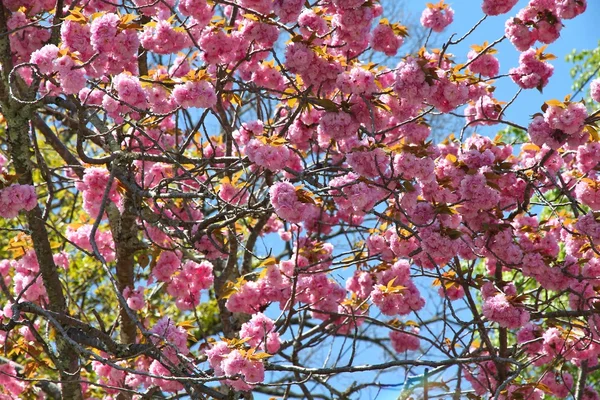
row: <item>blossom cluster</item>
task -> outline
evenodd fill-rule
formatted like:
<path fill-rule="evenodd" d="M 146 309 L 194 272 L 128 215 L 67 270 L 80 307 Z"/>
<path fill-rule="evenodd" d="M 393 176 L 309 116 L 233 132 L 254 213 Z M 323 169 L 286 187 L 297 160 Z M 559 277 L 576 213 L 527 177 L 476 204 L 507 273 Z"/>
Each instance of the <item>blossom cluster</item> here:
<path fill-rule="evenodd" d="M 0 217 L 7 218 L 14 218 L 23 210 L 29 211 L 37 206 L 37 197 L 35 189 L 32 185 L 27 185 L 13 184 L 0 190 Z"/>

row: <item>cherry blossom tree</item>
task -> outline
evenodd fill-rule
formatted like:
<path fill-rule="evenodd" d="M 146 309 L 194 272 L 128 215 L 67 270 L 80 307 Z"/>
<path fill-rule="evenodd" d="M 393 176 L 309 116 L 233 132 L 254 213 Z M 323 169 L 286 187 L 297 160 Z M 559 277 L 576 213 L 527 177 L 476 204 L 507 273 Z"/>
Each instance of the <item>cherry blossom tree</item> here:
<path fill-rule="evenodd" d="M 597 131 L 600 80 L 589 78 L 591 102 L 551 99 L 531 107 L 531 120 L 509 121 L 505 113 L 522 93 L 552 85 L 553 59 L 546 46 L 558 40 L 564 23 L 586 11 L 586 0 L 532 0 L 519 11 L 516 0 L 477 0 L 482 19 L 459 34 L 449 34 L 455 13 L 448 3 L 424 4 L 419 23 L 425 33 L 421 49 L 403 50 L 411 30 L 386 14 L 386 2 L 362 0 L 0 0 L 0 231 L 0 399 L 212 399 L 257 398 L 355 399 L 390 394 L 402 398 L 540 399 L 549 398 L 600 399 L 597 389 L 600 349 L 600 138 Z M 476 36 L 490 15 L 507 19 L 499 39 Z M 499 65 L 497 44 L 507 40 L 521 53 L 517 65 Z M 461 121 L 456 135 L 428 123 L 442 116 Z M 513 98 L 497 99 L 493 85 L 517 84 Z M 467 54 L 451 55 L 460 43 L 477 42 Z M 495 138 L 476 133 L 485 128 L 500 131 Z"/>

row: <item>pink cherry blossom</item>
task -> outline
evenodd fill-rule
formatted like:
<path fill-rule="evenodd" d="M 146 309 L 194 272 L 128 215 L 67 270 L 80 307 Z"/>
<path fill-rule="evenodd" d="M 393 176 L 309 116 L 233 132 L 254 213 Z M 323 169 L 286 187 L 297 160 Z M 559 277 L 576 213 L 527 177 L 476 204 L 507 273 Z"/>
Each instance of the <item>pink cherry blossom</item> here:
<path fill-rule="evenodd" d="M 454 12 L 452 8 L 445 4 L 441 6 L 426 7 L 421 16 L 420 21 L 423 26 L 431 29 L 435 32 L 442 32 L 453 20 Z"/>
<path fill-rule="evenodd" d="M 509 12 L 516 4 L 519 0 L 484 0 L 482 5 L 482 9 L 484 13 L 491 16 L 503 14 Z"/>
<path fill-rule="evenodd" d="M 197 108 L 210 108 L 214 106 L 217 100 L 213 86 L 207 81 L 202 80 L 200 81 L 189 81 L 183 84 L 176 85 L 172 93 L 172 98 L 174 102 L 184 108 L 196 107 Z"/>
<path fill-rule="evenodd" d="M 387 56 L 395 56 L 399 48 L 404 42 L 403 36 L 396 35 L 391 26 L 386 24 L 378 24 L 372 33 L 371 46 L 374 50 L 382 52 Z"/>
<path fill-rule="evenodd" d="M 23 210 L 29 211 L 37 206 L 37 197 L 35 189 L 32 185 L 26 185 L 14 184 L 0 190 L 0 217 L 7 218 L 13 218 L 17 216 L 19 212 Z"/>
<path fill-rule="evenodd" d="M 553 66 L 548 63 L 537 58 L 535 49 L 530 49 L 521 53 L 519 60 L 519 67 L 513 68 L 508 72 L 514 82 L 521 87 L 525 89 L 538 88 L 540 89 L 547 85 L 549 79 L 552 75 L 554 70 Z"/>

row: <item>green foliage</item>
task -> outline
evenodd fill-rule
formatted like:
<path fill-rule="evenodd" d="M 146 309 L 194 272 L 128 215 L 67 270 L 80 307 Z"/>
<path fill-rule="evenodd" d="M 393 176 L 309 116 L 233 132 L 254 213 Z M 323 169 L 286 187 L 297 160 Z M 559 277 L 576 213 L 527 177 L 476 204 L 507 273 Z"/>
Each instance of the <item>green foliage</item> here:
<path fill-rule="evenodd" d="M 587 104 L 591 103 L 589 92 L 589 82 L 594 79 L 597 78 L 600 71 L 600 40 L 597 48 L 578 51 L 574 48 L 571 53 L 566 56 L 566 61 L 575 64 L 571 69 L 570 73 L 573 80 L 572 89 L 574 92 L 574 99 L 578 94 L 583 93 Z"/>
<path fill-rule="evenodd" d="M 495 138 L 495 142 L 501 142 L 512 145 L 516 145 L 525 143 L 530 142 L 526 131 L 517 128 L 512 126 L 507 126 L 498 132 Z"/>

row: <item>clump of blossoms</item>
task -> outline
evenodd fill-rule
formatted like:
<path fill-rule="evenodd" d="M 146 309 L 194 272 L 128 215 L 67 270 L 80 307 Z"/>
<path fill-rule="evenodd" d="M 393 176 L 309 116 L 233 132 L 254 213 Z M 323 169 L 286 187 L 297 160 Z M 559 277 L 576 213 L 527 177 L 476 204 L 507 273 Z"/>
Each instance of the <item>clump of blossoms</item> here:
<path fill-rule="evenodd" d="M 371 46 L 373 50 L 379 51 L 383 52 L 386 56 L 395 56 L 400 46 L 404 43 L 403 34 L 404 32 L 401 26 L 390 25 L 384 21 L 379 23 L 372 33 Z"/>
<path fill-rule="evenodd" d="M 23 210 L 29 211 L 37 206 L 37 198 L 35 188 L 31 185 L 26 185 L 14 184 L 0 190 L 0 217 L 7 218 L 14 218 Z"/>
<path fill-rule="evenodd" d="M 496 322 L 502 327 L 514 329 L 524 326 L 530 319 L 529 313 L 522 309 L 518 302 L 516 288 L 512 285 L 505 286 L 502 291 L 498 291 L 488 282 L 482 289 L 482 294 L 484 298 L 483 315 L 489 319 Z"/>
<path fill-rule="evenodd" d="M 216 376 L 220 376 L 237 377 L 233 379 L 224 380 L 228 385 L 237 390 L 244 391 L 251 390 L 257 384 L 263 381 L 265 373 L 263 364 L 260 358 L 256 358 L 254 354 L 242 349 L 235 348 L 226 342 L 216 342 L 206 353 L 209 363 L 214 370 Z"/>
<path fill-rule="evenodd" d="M 0 365 L 0 383 L 2 387 L 3 396 L 6 396 L 7 399 L 16 396 L 20 396 L 24 392 L 26 388 L 26 384 L 18 378 L 17 371 L 14 364 L 10 363 L 7 363 Z"/>
<path fill-rule="evenodd" d="M 590 94 L 593 100 L 597 102 L 600 102 L 600 79 L 594 79 L 590 84 Z"/>
<path fill-rule="evenodd" d="M 423 26 L 430 29 L 435 32 L 442 32 L 448 25 L 452 23 L 454 15 L 454 10 L 442 0 L 436 4 L 428 4 L 427 8 L 422 13 L 420 21 Z"/>
<path fill-rule="evenodd" d="M 420 345 L 420 341 L 418 337 L 419 332 L 420 332 L 418 328 L 413 328 L 406 331 L 394 331 L 390 332 L 390 337 L 392 346 L 395 351 L 399 353 L 403 353 L 407 351 L 414 351 L 419 349 Z"/>
<path fill-rule="evenodd" d="M 565 1 L 561 1 L 531 0 L 527 6 L 519 11 L 516 17 L 507 20 L 505 33 L 508 38 L 519 51 L 523 51 L 530 47 L 537 41 L 547 44 L 552 43 L 557 40 L 563 27 L 562 19 L 572 19 L 586 10 L 587 6 L 587 0 Z"/>
<path fill-rule="evenodd" d="M 498 75 L 500 70 L 500 65 L 498 60 L 494 55 L 497 51 L 494 49 L 490 49 L 484 52 L 484 50 L 488 47 L 488 43 L 486 41 L 482 46 L 474 45 L 467 55 L 470 62 L 468 69 L 475 74 L 479 74 L 485 77 L 494 77 Z"/>
<path fill-rule="evenodd" d="M 106 191 L 108 190 L 107 200 L 118 204 L 120 197 L 117 191 L 117 184 L 114 180 L 110 182 L 110 172 L 104 168 L 98 167 L 93 167 L 85 170 L 84 175 L 81 181 L 76 183 L 76 188 L 83 193 L 83 208 L 91 215 L 95 218 L 99 214 Z"/>
<path fill-rule="evenodd" d="M 543 105 L 544 115 L 535 115 L 529 126 L 528 131 L 532 142 L 540 146 L 545 145 L 553 149 L 557 149 L 561 147 L 566 143 L 578 145 L 585 141 L 587 134 L 584 130 L 585 122 L 588 117 L 588 113 L 584 104 L 577 102 L 551 100 Z M 585 151 L 583 147 L 581 151 Z"/>
<path fill-rule="evenodd" d="M 175 86 L 172 93 L 172 97 L 175 103 L 184 108 L 196 107 L 197 108 L 209 108 L 215 105 L 217 99 L 213 88 L 210 83 L 204 80 L 198 81 L 189 81 Z"/>
<path fill-rule="evenodd" d="M 520 54 L 519 60 L 519 66 L 510 70 L 509 73 L 513 81 L 523 89 L 528 89 L 537 88 L 540 90 L 547 85 L 548 82 L 554 71 L 554 67 L 545 60 L 550 60 L 554 57 L 551 55 L 546 55 L 540 50 L 530 49 Z"/>
<path fill-rule="evenodd" d="M 482 9 L 485 14 L 493 16 L 503 14 L 508 12 L 517 4 L 518 0 L 484 0 L 482 4 Z"/>

